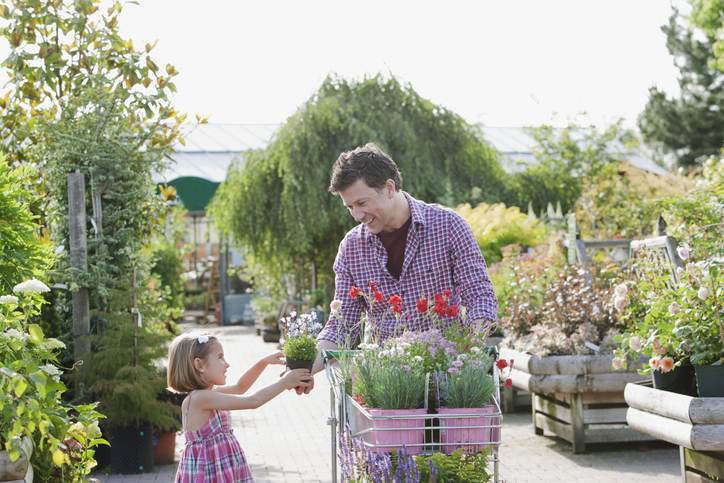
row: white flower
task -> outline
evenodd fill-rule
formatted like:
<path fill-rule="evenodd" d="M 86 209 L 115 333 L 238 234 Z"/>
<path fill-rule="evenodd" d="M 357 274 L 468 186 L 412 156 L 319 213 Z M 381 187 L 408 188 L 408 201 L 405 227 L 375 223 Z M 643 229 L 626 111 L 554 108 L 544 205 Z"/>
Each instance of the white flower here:
<path fill-rule="evenodd" d="M 61 372 L 55 365 L 50 364 L 47 364 L 40 366 L 40 369 L 47 373 L 49 375 L 54 376 L 58 376 L 62 373 Z"/>
<path fill-rule="evenodd" d="M 681 309 L 679 304 L 678 303 L 674 301 L 669 305 L 668 310 L 671 315 L 675 315 L 679 313 Z"/>
<path fill-rule="evenodd" d="M 698 290 L 697 295 L 701 300 L 705 300 L 708 298 L 709 294 L 709 290 L 705 287 L 702 287 Z"/>
<path fill-rule="evenodd" d="M 627 300 L 625 296 L 623 297 L 616 295 L 613 302 L 614 304 L 615 309 L 619 312 L 623 311 L 627 305 Z"/>
<path fill-rule="evenodd" d="M 481 349 L 479 347 L 475 346 L 474 346 L 470 348 L 470 352 L 477 354 L 481 352 Z"/>
<path fill-rule="evenodd" d="M 16 293 L 42 293 L 49 292 L 50 288 L 42 282 L 36 279 L 31 279 L 14 286 L 13 291 Z"/>
<path fill-rule="evenodd" d="M 419 356 L 414 356 L 413 360 L 416 362 L 420 363 L 423 362 L 423 358 L 422 357 L 418 355 Z"/>
<path fill-rule="evenodd" d="M 627 293 L 627 286 L 625 282 L 615 286 L 614 292 L 616 296 L 621 297 L 625 297 Z"/>
<path fill-rule="evenodd" d="M 629 347 L 633 350 L 638 352 L 641 350 L 642 346 L 642 341 L 641 337 L 637 336 L 633 336 L 629 341 Z"/>
<path fill-rule="evenodd" d="M 342 301 L 338 300 L 333 300 L 330 304 L 330 308 L 331 312 L 335 314 L 338 313 L 341 308 L 342 304 Z"/>
<path fill-rule="evenodd" d="M 626 363 L 625 359 L 617 357 L 614 357 L 612 361 L 612 365 L 614 369 L 618 370 L 623 369 L 626 367 Z"/>
<path fill-rule="evenodd" d="M 375 350 L 379 348 L 380 347 L 376 344 L 372 343 L 363 343 L 359 345 L 359 348 L 365 350 Z"/>
<path fill-rule="evenodd" d="M 55 248 L 55 254 L 58 255 L 62 254 L 63 253 L 65 249 L 64 245 L 60 245 Z"/>
<path fill-rule="evenodd" d="M 200 344 L 204 344 L 208 342 L 209 340 L 209 339 L 208 335 L 199 335 L 197 338 L 197 342 Z"/>
<path fill-rule="evenodd" d="M 27 334 L 21 332 L 16 329 L 7 329 L 4 334 L 9 337 L 15 338 L 23 341 L 27 339 Z"/>
<path fill-rule="evenodd" d="M 19 299 L 15 296 L 11 295 L 3 295 L 5 296 L 0 296 L 0 304 L 18 304 Z"/>
<path fill-rule="evenodd" d="M 682 245 L 678 247 L 677 248 L 677 252 L 679 256 L 682 260 L 686 260 L 689 258 L 690 254 L 690 248 L 686 245 Z"/>

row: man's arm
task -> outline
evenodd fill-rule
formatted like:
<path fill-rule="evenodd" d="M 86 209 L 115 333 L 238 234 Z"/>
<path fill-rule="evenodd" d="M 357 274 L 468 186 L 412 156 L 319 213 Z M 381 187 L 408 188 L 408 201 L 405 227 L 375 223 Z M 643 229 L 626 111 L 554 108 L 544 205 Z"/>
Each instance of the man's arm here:
<path fill-rule="evenodd" d="M 469 319 L 475 321 L 484 320 L 486 324 L 498 320 L 498 302 L 491 282 L 488 276 L 485 262 L 482 254 L 476 242 L 472 231 L 466 221 L 458 215 L 454 215 L 451 220 L 450 232 L 451 248 L 451 256 L 453 267 L 453 280 L 455 291 L 460 294 L 462 303 L 467 309 Z"/>

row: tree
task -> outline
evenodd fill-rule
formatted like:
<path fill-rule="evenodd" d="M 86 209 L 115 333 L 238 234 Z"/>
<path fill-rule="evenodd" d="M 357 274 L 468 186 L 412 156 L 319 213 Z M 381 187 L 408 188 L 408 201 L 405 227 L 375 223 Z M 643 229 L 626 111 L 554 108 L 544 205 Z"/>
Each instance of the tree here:
<path fill-rule="evenodd" d="M 326 79 L 315 95 L 290 118 L 265 150 L 250 153 L 244 165 L 231 170 L 212 204 L 211 212 L 222 228 L 233 235 L 234 239 L 249 250 L 251 256 L 269 272 L 276 274 L 277 287 L 282 286 L 283 273 L 295 274 L 297 290 L 311 287 L 310 270 L 320 273 L 331 291 L 332 265 L 338 244 L 354 223 L 339 200 L 327 192 L 331 165 L 341 152 L 372 141 L 377 143 L 399 164 L 403 177 L 403 188 L 423 200 L 451 205 L 464 202 L 499 201 L 505 194 L 504 175 L 495 153 L 482 139 L 480 133 L 455 114 L 421 97 L 409 86 L 402 85 L 394 78 L 387 79 L 378 76 L 357 82 L 333 78 Z"/>
<path fill-rule="evenodd" d="M 586 179 L 597 174 L 604 166 L 614 160 L 622 159 L 626 144 L 634 142 L 631 133 L 623 130 L 618 122 L 602 130 L 592 127 L 586 127 L 573 124 L 559 131 L 547 124 L 531 130 L 537 144 L 533 151 L 537 163 L 512 176 L 509 183 L 511 196 L 510 204 L 526 209 L 530 204 L 537 213 L 544 210 L 550 202 L 554 204 L 560 202 L 563 213 L 570 212 L 580 196 Z"/>
<path fill-rule="evenodd" d="M 724 1 L 720 0 L 692 0 L 693 9 L 691 17 L 693 22 L 699 27 L 705 30 L 710 37 L 716 39 L 713 46 L 714 59 L 711 60 L 710 66 L 724 72 Z"/>
<path fill-rule="evenodd" d="M 700 33 L 681 23 L 679 12 L 675 10 L 667 25 L 661 27 L 667 37 L 667 48 L 675 59 L 680 73 L 679 83 L 681 92 L 679 98 L 668 98 L 665 93 L 653 86 L 649 91 L 649 99 L 637 122 L 646 142 L 665 153 L 672 154 L 680 166 L 689 167 L 699 165 L 709 156 L 718 153 L 724 144 L 724 72 L 712 67 L 714 37 L 710 35 L 698 39 Z"/>

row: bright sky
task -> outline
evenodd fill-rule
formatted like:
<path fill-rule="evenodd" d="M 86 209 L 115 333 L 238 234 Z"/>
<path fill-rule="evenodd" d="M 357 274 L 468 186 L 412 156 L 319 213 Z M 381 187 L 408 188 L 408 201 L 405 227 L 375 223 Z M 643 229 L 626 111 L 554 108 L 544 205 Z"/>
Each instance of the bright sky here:
<path fill-rule="evenodd" d="M 466 120 L 493 126 L 535 125 L 545 122 L 563 124 L 586 112 L 585 120 L 600 124 L 624 117 L 631 126 L 647 100 L 648 88 L 655 85 L 672 94 L 677 94 L 676 71 L 665 46 L 665 35 L 659 30 L 671 14 L 670 0 L 507 0 L 491 1 L 327 0 L 142 0 L 140 5 L 128 5 L 120 23 L 123 34 L 132 38 L 138 47 L 158 39 L 154 57 L 160 65 L 171 62 L 180 70 L 176 105 L 181 111 L 211 115 L 211 122 L 248 123 L 281 123 L 312 95 L 328 73 L 335 73 L 347 78 L 390 72 L 423 96 L 462 115 Z"/>

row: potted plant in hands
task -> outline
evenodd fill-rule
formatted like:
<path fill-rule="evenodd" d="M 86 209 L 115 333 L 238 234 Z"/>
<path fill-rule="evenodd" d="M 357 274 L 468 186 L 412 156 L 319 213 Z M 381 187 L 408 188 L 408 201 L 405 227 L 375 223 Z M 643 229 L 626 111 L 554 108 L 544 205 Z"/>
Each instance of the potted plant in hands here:
<path fill-rule="evenodd" d="M 283 343 L 283 352 L 286 359 L 286 367 L 289 369 L 305 368 L 311 370 L 316 359 L 318 347 L 316 337 L 322 329 L 322 324 L 318 322 L 317 316 L 316 312 L 298 314 L 294 310 L 289 316 L 280 319 L 280 327 L 284 336 Z"/>

